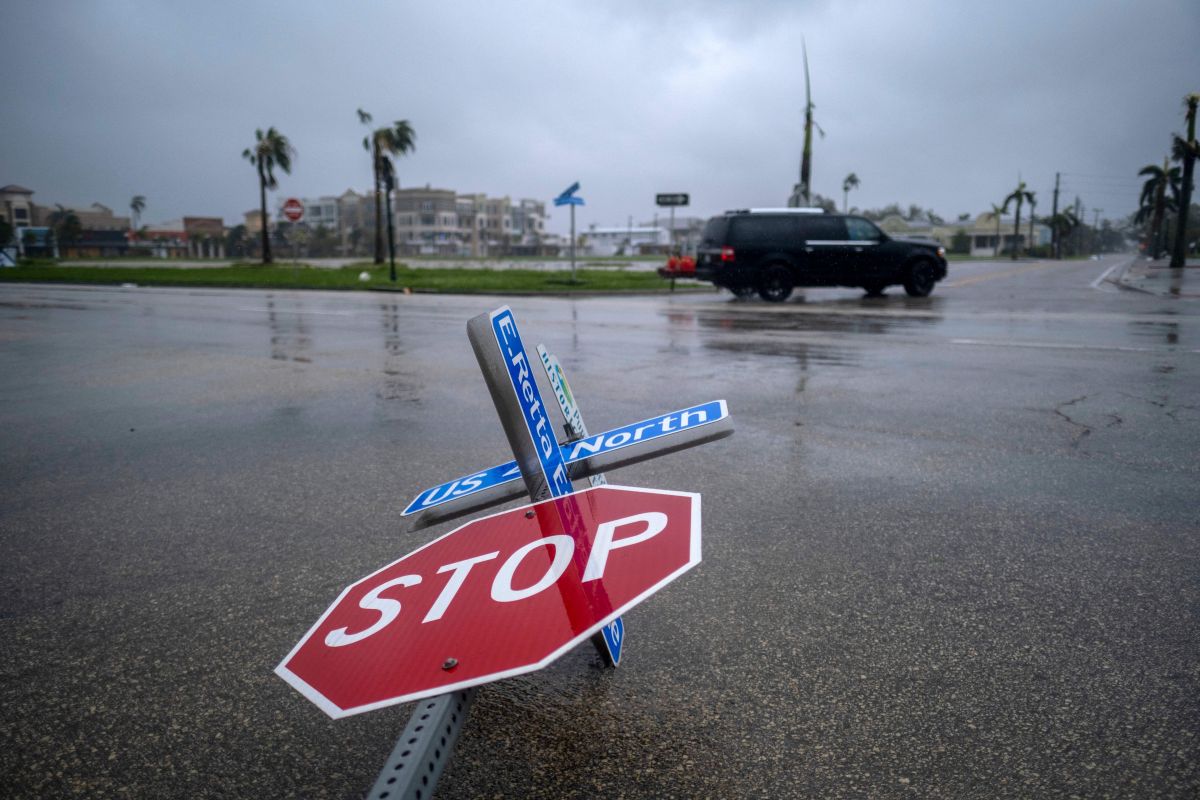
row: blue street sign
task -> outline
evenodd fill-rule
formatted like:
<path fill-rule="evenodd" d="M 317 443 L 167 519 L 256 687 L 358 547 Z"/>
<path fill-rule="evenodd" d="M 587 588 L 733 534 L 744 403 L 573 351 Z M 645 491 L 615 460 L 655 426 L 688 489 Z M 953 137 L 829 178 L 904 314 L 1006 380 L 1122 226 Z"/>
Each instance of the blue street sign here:
<path fill-rule="evenodd" d="M 574 193 L 578 191 L 580 187 L 578 180 L 570 186 L 554 199 L 555 206 L 576 205 L 584 205 L 583 199 L 578 197 L 573 197 Z"/>
<path fill-rule="evenodd" d="M 561 457 L 568 466 L 605 455 L 692 431 L 728 418 L 728 411 L 724 400 L 715 400 L 586 437 L 559 447 Z M 521 478 L 516 461 L 511 461 L 423 490 L 401 513 L 407 516 L 479 493 Z"/>
<path fill-rule="evenodd" d="M 528 358 L 511 309 L 505 306 L 489 314 L 492 330 L 503 357 L 512 388 L 515 394 L 549 491 L 554 498 L 573 493 L 573 487 L 547 410 L 543 404 L 531 363 Z"/>

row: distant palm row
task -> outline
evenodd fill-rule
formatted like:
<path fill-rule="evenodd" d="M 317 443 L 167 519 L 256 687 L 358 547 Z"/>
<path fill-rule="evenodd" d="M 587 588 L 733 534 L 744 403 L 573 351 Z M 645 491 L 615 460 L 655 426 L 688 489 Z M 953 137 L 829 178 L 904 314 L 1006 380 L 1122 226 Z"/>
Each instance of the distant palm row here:
<path fill-rule="evenodd" d="M 373 129 L 362 141 L 363 148 L 371 154 L 374 175 L 375 233 L 374 261 L 381 264 L 383 260 L 382 215 L 381 190 L 385 188 L 390 192 L 395 182 L 395 172 L 391 156 L 399 156 L 415 151 L 416 133 L 407 120 L 399 120 L 389 126 Z M 252 148 L 246 148 L 242 154 L 257 170 L 260 187 L 260 201 L 262 225 L 262 264 L 270 264 L 272 259 L 267 221 L 266 191 L 278 187 L 273 171 L 277 167 L 289 175 L 296 152 L 287 138 L 272 126 L 264 132 L 261 128 L 255 131 L 256 143 Z M 359 108 L 356 112 L 361 123 L 370 126 L 373 122 L 373 116 Z M 131 206 L 137 214 L 141 209 L 134 206 L 140 199 L 144 206 L 144 198 L 135 197 Z"/>

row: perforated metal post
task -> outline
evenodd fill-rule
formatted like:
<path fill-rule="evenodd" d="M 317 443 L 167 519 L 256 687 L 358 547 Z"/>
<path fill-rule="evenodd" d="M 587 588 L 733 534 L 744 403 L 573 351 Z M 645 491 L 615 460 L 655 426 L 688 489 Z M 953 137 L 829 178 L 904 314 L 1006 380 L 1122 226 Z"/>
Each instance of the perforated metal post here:
<path fill-rule="evenodd" d="M 408 724 L 367 796 L 368 800 L 429 800 L 448 761 L 467 717 L 468 711 L 476 692 L 474 688 L 419 701 Z"/>

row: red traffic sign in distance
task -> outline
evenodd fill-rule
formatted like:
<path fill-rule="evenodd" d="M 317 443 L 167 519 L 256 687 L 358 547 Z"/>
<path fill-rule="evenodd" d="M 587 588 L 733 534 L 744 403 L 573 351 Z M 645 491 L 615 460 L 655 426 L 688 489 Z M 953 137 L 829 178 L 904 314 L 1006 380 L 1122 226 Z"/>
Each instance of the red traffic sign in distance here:
<path fill-rule="evenodd" d="M 275 670 L 277 674 L 334 718 L 470 687 L 542 668 L 701 561 L 700 494 L 606 485 L 496 514 L 469 522 L 348 587 Z"/>
<path fill-rule="evenodd" d="M 304 214 L 304 206 L 297 198 L 288 198 L 282 206 L 283 215 L 290 221 L 295 222 L 301 220 Z"/>

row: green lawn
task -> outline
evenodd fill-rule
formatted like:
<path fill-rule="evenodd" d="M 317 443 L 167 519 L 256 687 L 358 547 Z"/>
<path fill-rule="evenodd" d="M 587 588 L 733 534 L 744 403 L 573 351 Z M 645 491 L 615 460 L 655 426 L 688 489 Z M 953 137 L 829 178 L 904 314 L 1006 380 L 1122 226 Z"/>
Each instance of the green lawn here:
<path fill-rule="evenodd" d="M 0 281 L 19 282 L 55 282 L 89 284 L 136 284 L 142 286 L 188 286 L 297 289 L 403 289 L 460 294 L 481 293 L 558 294 L 576 292 L 645 292 L 668 291 L 670 284 L 655 273 L 607 269 L 578 269 L 573 283 L 569 271 L 553 272 L 523 269 L 479 269 L 413 268 L 397 265 L 397 282 L 390 282 L 388 268 L 362 264 L 336 269 L 313 268 L 304 265 L 278 264 L 267 267 L 254 264 L 237 264 L 227 267 L 193 268 L 60 266 L 51 262 L 26 262 L 15 268 L 0 269 Z M 709 285 L 680 282 L 678 289 L 701 288 L 711 291 Z M 368 273 L 368 281 L 359 279 L 364 271 Z"/>

